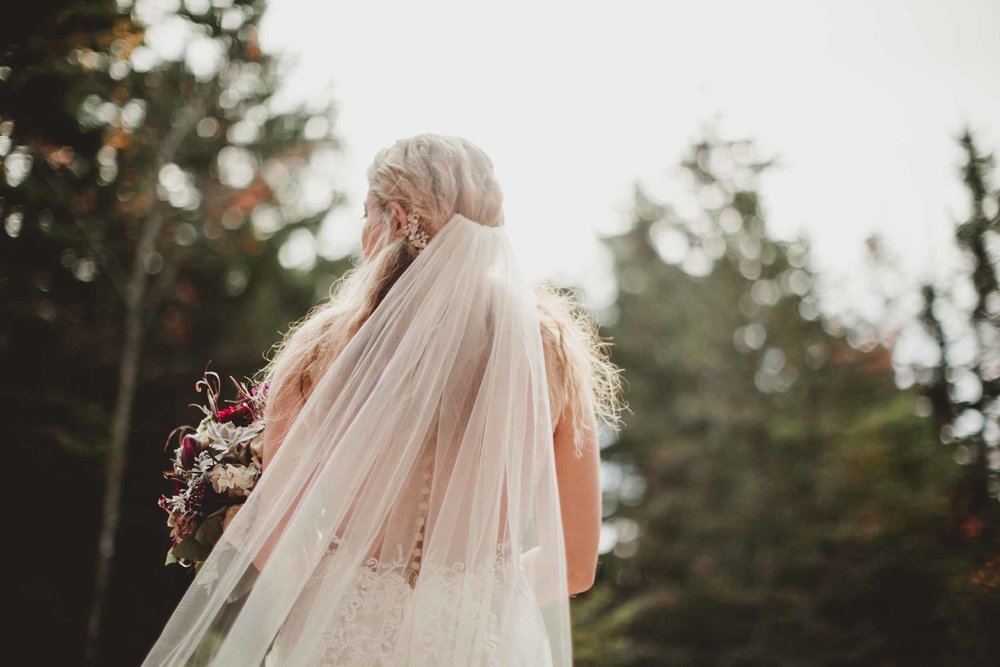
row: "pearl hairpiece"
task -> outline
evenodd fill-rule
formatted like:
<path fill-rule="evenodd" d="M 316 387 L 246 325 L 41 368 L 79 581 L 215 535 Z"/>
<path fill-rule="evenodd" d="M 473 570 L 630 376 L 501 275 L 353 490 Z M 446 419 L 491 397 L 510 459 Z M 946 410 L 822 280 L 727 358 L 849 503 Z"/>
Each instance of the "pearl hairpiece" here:
<path fill-rule="evenodd" d="M 414 211 L 407 216 L 407 224 L 403 227 L 407 237 L 411 243 L 418 251 L 426 247 L 430 239 L 426 232 L 421 229 L 419 225 L 419 214 Z"/>

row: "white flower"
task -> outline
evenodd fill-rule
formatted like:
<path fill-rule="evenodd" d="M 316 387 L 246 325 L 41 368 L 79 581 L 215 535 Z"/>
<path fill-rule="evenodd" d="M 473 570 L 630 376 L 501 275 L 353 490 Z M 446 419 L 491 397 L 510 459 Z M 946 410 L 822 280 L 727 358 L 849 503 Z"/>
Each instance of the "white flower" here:
<path fill-rule="evenodd" d="M 248 466 L 228 464 L 219 464 L 212 471 L 209 478 L 214 490 L 221 494 L 228 493 L 233 496 L 248 496 L 260 472 L 256 465 L 252 463 Z"/>

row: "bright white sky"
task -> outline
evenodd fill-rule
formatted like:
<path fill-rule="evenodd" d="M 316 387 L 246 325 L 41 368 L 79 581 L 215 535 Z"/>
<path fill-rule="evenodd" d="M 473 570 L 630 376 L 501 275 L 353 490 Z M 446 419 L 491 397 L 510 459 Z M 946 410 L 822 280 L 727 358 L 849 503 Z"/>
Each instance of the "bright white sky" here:
<path fill-rule="evenodd" d="M 961 155 L 954 137 L 969 122 L 987 150 L 1000 151 L 1000 4 L 993 0 L 899 0 L 763 2 L 704 0 L 697 2 L 332 2 L 328 0 L 271 0 L 260 35 L 265 49 L 294 55 L 297 63 L 285 81 L 285 98 L 298 101 L 332 96 L 339 111 L 333 130 L 347 150 L 336 183 L 353 201 L 333 214 L 327 229 L 339 254 L 356 247 L 366 183 L 365 171 L 376 151 L 401 137 L 426 132 L 463 135 L 480 145 L 493 159 L 504 190 L 509 231 L 531 275 L 586 286 L 596 304 L 606 298 L 608 260 L 595 238 L 599 231 L 617 229 L 626 218 L 632 184 L 637 178 L 657 191 L 704 119 L 719 112 L 726 136 L 754 138 L 766 155 L 778 154 L 786 165 L 763 181 L 765 216 L 774 235 L 789 239 L 801 230 L 812 239 L 817 269 L 844 272 L 858 262 L 866 235 L 881 229 L 910 271 L 928 271 L 945 266 L 954 222 L 966 214 L 966 202 L 958 171 Z"/>

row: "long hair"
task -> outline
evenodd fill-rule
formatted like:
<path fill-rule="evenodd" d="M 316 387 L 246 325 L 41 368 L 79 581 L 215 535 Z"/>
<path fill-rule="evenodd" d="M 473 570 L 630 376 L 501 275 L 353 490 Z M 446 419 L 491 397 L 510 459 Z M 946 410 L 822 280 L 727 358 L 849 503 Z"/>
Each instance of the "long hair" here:
<path fill-rule="evenodd" d="M 270 383 L 265 414 L 272 433 L 290 425 L 320 378 L 415 258 L 417 252 L 404 236 L 384 243 L 377 253 L 353 266 L 331 286 L 329 298 L 313 307 L 304 317 L 290 326 L 266 365 L 255 374 L 255 382 Z M 369 193 L 387 239 L 393 202 L 420 215 L 421 225 L 431 238 L 455 212 L 489 227 L 503 224 L 503 195 L 495 176 L 492 162 L 483 150 L 470 141 L 460 137 L 425 133 L 398 141 L 377 153 L 367 172 Z M 561 414 L 571 415 L 577 438 L 577 455 L 582 455 L 583 434 L 593 426 L 595 417 L 616 429 L 620 424 L 620 370 L 609 360 L 610 341 L 603 339 L 573 293 L 543 283 L 536 287 L 553 424 Z"/>

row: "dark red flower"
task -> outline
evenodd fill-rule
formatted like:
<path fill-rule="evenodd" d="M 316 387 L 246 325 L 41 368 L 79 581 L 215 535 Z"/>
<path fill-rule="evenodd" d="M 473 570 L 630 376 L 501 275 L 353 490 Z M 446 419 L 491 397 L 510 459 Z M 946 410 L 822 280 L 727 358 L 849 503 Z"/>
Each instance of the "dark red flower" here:
<path fill-rule="evenodd" d="M 194 465 L 197 456 L 201 448 L 199 440 L 193 435 L 186 435 L 182 441 L 181 458 L 181 466 L 185 469 L 191 469 Z"/>
<path fill-rule="evenodd" d="M 218 416 L 218 422 L 223 423 L 230 422 L 240 426 L 246 426 L 252 421 L 253 415 L 251 408 L 244 403 L 230 406 L 219 411 Z"/>

